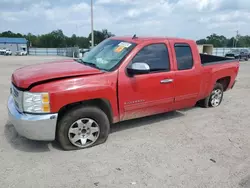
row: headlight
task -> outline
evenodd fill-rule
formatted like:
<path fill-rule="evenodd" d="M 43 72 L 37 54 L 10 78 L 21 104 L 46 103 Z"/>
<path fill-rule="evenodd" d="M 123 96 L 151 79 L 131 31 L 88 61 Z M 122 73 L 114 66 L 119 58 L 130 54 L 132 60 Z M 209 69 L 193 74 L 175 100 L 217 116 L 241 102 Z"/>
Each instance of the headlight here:
<path fill-rule="evenodd" d="M 23 108 L 24 112 L 33 113 L 49 113 L 50 111 L 50 105 L 49 94 L 47 93 L 38 93 L 24 92 L 23 95 Z"/>

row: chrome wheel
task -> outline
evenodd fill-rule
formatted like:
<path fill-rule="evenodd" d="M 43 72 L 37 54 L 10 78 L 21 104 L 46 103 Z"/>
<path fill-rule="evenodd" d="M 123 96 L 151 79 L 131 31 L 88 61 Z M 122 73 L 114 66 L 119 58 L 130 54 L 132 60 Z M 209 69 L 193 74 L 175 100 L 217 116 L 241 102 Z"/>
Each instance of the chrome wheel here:
<path fill-rule="evenodd" d="M 211 97 L 211 102 L 210 102 L 212 107 L 217 107 L 221 102 L 223 94 L 223 91 L 221 89 L 217 89 L 213 91 Z"/>
<path fill-rule="evenodd" d="M 70 142 L 74 145 L 78 147 L 82 148 L 90 146 L 95 143 L 98 138 L 100 134 L 100 130 L 99 126 L 95 120 L 88 118 L 83 118 L 74 122 L 70 127 L 68 131 L 68 137 Z"/>

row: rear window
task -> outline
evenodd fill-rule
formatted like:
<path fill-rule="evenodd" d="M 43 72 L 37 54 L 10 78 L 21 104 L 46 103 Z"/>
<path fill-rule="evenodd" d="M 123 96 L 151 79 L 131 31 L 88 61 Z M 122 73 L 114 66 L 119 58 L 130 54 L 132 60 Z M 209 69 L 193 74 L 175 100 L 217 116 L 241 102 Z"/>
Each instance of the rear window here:
<path fill-rule="evenodd" d="M 193 58 L 191 49 L 189 45 L 187 44 L 175 44 L 175 51 L 177 62 L 178 71 L 179 70 L 185 70 L 192 69 L 193 65 Z"/>

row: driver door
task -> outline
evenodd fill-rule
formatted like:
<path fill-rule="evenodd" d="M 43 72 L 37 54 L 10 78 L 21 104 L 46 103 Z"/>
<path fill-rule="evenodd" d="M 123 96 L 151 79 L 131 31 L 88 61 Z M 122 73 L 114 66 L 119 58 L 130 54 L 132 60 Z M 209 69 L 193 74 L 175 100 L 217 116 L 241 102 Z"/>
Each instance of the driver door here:
<path fill-rule="evenodd" d="M 131 64 L 139 62 L 147 63 L 150 68 L 150 72 L 143 74 L 138 74 L 131 76 L 127 74 L 126 70 L 119 72 L 118 87 L 119 109 L 121 114 L 120 119 L 125 120 L 146 116 L 160 113 L 164 112 L 169 111 L 173 108 L 174 96 L 174 72 L 171 71 L 171 60 L 168 51 L 168 47 L 166 43 L 149 43 L 148 45 L 144 45 L 132 59 L 128 66 L 131 66 Z"/>

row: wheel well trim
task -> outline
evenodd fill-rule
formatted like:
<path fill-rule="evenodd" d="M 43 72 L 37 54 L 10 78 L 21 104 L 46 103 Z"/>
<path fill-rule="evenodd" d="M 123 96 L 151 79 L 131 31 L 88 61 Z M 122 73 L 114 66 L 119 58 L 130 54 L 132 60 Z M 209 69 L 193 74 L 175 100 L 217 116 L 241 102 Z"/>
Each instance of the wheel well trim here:
<path fill-rule="evenodd" d="M 225 92 L 228 88 L 230 84 L 231 80 L 231 76 L 227 76 L 217 79 L 216 83 L 218 83 L 222 84 L 224 90 Z"/>
<path fill-rule="evenodd" d="M 113 122 L 113 110 L 111 104 L 109 100 L 104 98 L 94 98 L 96 99 L 91 99 L 87 100 L 79 101 L 72 103 L 67 104 L 60 108 L 60 110 L 58 112 L 58 120 L 56 121 L 60 121 L 60 120 L 64 114 L 76 107 L 81 106 L 94 106 L 99 108 L 107 115 L 111 125 Z"/>

